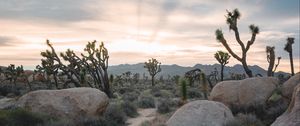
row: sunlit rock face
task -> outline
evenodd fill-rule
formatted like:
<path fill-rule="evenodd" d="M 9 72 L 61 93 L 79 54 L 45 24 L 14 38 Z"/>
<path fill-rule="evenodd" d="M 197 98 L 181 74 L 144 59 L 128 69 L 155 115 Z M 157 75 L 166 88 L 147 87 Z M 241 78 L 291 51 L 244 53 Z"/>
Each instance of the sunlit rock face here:
<path fill-rule="evenodd" d="M 204 100 L 197 100 L 199 101 L 194 101 L 187 104 L 178 109 L 167 122 L 167 126 L 223 126 L 227 120 L 234 118 L 230 110 L 230 109 L 223 104 L 219 102 Z"/>
<path fill-rule="evenodd" d="M 282 87 L 282 95 L 286 98 L 291 99 L 294 88 L 299 84 L 300 84 L 300 73 L 297 73 L 284 83 Z"/>
<path fill-rule="evenodd" d="M 94 117 L 98 116 L 103 113 L 107 106 L 109 102 L 109 100 L 105 93 L 97 89 L 91 88 L 69 88 L 71 89 L 55 90 L 44 90 L 34 91 L 24 95 L 18 99 L 17 103 L 18 107 L 24 108 L 33 112 L 43 113 L 58 117 L 64 118 L 71 119 L 75 121 L 82 117 Z"/>
<path fill-rule="evenodd" d="M 293 95 L 292 97 L 292 101 L 291 101 L 289 106 L 285 113 L 278 117 L 274 123 L 270 126 L 300 126 L 300 83 L 298 83 L 298 84 L 294 89 Z"/>
<path fill-rule="evenodd" d="M 217 84 L 212 90 L 210 95 L 210 99 L 214 101 L 218 101 L 223 103 L 228 106 L 234 105 L 238 107 L 248 107 L 252 105 L 265 105 L 265 103 L 272 94 L 276 87 L 279 83 L 278 79 L 271 77 L 257 77 L 253 78 L 249 78 L 242 80 L 238 80 L 224 81 Z"/>

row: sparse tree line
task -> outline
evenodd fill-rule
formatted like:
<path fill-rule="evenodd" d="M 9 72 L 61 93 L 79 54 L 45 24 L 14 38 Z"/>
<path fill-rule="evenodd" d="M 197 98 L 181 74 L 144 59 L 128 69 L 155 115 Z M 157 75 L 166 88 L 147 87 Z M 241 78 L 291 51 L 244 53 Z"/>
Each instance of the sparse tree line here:
<path fill-rule="evenodd" d="M 41 75 L 51 88 L 52 82 L 57 89 L 75 86 L 76 87 L 82 87 L 86 86 L 96 88 L 105 92 L 110 97 L 112 96 L 111 83 L 115 82 L 120 83 L 129 82 L 138 83 L 140 77 L 139 73 L 133 74 L 129 71 L 117 76 L 109 75 L 107 70 L 108 68 L 109 52 L 102 41 L 98 46 L 96 41 L 88 42 L 84 49 L 84 53 L 77 54 L 73 50 L 69 49 L 65 52 L 57 53 L 51 42 L 47 39 L 46 43 L 50 49 L 40 53 L 43 58 L 41 60 L 41 64 L 36 66 L 36 69 L 33 74 L 33 80 L 35 80 L 36 75 Z M 245 43 L 241 40 L 238 25 L 238 20 L 242 14 L 236 9 L 231 12 L 227 10 L 226 21 L 230 30 L 234 31 L 235 39 L 240 46 L 242 52 L 240 56 L 230 47 L 221 29 L 217 29 L 215 33 L 216 39 L 225 47 L 228 52 L 221 51 L 217 51 L 214 55 L 215 58 L 221 66 L 220 73 L 220 80 L 218 79 L 219 74 L 217 70 L 208 75 L 206 75 L 199 69 L 188 71 L 185 76 L 189 83 L 182 81 L 180 82 L 182 94 L 185 94 L 187 84 L 193 85 L 196 81 L 202 84 L 202 88 L 206 92 L 214 87 L 212 82 L 224 81 L 224 71 L 225 65 L 229 63 L 229 59 L 232 57 L 241 62 L 248 77 L 252 77 L 254 76 L 247 63 L 247 53 L 252 45 L 253 45 L 259 32 L 259 27 L 253 24 L 249 26 L 251 33 L 251 38 Z M 28 75 L 24 73 L 23 66 L 16 66 L 12 64 L 6 68 L 0 69 L 0 75 L 5 77 L 3 81 L 8 80 L 15 85 L 18 78 L 25 78 L 29 88 L 31 89 L 31 85 L 28 79 Z M 274 52 L 275 47 L 268 46 L 266 47 L 267 59 L 269 64 L 267 74 L 269 76 L 274 76 L 274 73 L 279 65 L 281 57 L 277 57 L 277 63 L 276 61 L 275 50 Z M 156 58 L 151 58 L 145 63 L 144 68 L 148 71 L 151 78 L 151 85 L 155 87 L 155 78 L 158 73 L 162 71 L 160 62 Z M 284 50 L 289 53 L 291 68 L 291 75 L 294 76 L 293 55 L 292 46 L 294 42 L 294 38 L 288 37 Z M 173 80 L 177 83 L 179 83 L 179 76 L 170 77 L 169 75 L 168 80 Z M 231 78 L 245 78 L 245 75 L 231 75 Z M 148 77 L 144 73 L 143 80 L 148 80 Z M 63 83 L 61 88 L 58 83 Z M 159 80 L 164 80 L 162 76 Z M 185 101 L 185 96 L 181 99 Z M 54 82 L 50 81 L 54 79 Z"/>

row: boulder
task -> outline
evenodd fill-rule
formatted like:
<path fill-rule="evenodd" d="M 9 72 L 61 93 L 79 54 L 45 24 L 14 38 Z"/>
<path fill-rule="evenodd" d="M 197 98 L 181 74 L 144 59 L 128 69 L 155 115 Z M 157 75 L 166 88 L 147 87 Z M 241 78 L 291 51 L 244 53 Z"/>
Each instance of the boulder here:
<path fill-rule="evenodd" d="M 210 94 L 210 99 L 214 101 L 218 101 L 223 103 L 228 106 L 235 105 L 233 106 L 242 107 L 248 107 L 252 105 L 264 105 L 273 92 L 275 90 L 279 83 L 278 79 L 271 77 L 252 77 L 254 78 L 249 78 L 242 80 L 236 80 L 224 81 L 217 84 L 212 90 Z"/>
<path fill-rule="evenodd" d="M 234 118 L 230 110 L 230 109 L 223 104 L 219 102 L 204 100 L 197 100 L 199 101 L 194 101 L 186 104 L 177 110 L 167 122 L 167 126 L 223 126 L 227 120 Z"/>
<path fill-rule="evenodd" d="M 300 126 L 300 83 L 298 83 L 293 92 L 292 100 L 288 108 L 285 113 L 284 113 L 276 119 L 274 123 L 270 126 Z"/>
<path fill-rule="evenodd" d="M 297 85 L 298 84 L 300 83 L 300 73 L 298 73 L 296 74 L 289 79 L 285 82 L 283 83 L 282 88 L 282 94 L 285 98 L 290 99 L 291 99 L 293 91 L 294 91 L 294 89 Z"/>
<path fill-rule="evenodd" d="M 30 111 L 34 112 L 45 113 L 54 116 L 73 120 L 77 120 L 81 117 L 95 117 L 100 115 L 106 108 L 109 102 L 109 100 L 106 94 L 97 89 L 93 88 L 69 88 L 71 89 L 53 90 L 40 90 L 31 92 L 19 98 L 17 102 L 18 107 L 24 108 Z"/>

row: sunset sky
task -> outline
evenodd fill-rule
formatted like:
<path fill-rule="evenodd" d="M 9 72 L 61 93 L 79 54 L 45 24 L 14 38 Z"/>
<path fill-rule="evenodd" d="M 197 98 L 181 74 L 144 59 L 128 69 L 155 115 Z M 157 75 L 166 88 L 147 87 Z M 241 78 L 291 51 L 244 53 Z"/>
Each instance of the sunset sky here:
<path fill-rule="evenodd" d="M 275 46 L 276 56 L 281 56 L 282 60 L 278 70 L 289 72 L 290 70 L 288 53 L 283 50 L 287 37 L 295 37 L 294 52 L 294 57 L 295 71 L 298 72 L 300 68 L 299 50 L 299 0 L 0 0 L 0 65 L 5 66 L 12 64 L 22 64 L 27 68 L 32 68 L 39 64 L 41 59 L 40 52 L 47 49 L 46 38 L 51 41 L 58 52 L 63 51 L 69 48 L 81 53 L 84 47 L 87 42 L 95 40 L 104 42 L 109 51 L 110 58 L 109 61 L 110 65 L 124 64 L 127 63 L 131 64 L 143 62 L 151 57 L 156 58 L 164 64 L 176 64 L 184 66 L 192 66 L 198 63 L 205 64 L 212 64 L 217 63 L 213 55 L 216 51 L 221 50 L 226 51 L 222 45 L 216 41 L 214 31 L 219 28 L 222 29 L 226 38 L 235 52 L 240 52 L 240 47 L 234 39 L 233 32 L 229 30 L 225 20 L 226 9 L 231 10 L 238 8 L 242 14 L 238 24 L 242 39 L 245 43 L 249 40 L 251 35 L 248 28 L 251 23 L 260 26 L 260 31 L 254 44 L 249 51 L 248 60 L 248 65 L 258 65 L 267 70 L 267 64 L 265 49 L 266 45 Z M 232 57 L 229 62 L 229 66 L 240 63 Z"/>

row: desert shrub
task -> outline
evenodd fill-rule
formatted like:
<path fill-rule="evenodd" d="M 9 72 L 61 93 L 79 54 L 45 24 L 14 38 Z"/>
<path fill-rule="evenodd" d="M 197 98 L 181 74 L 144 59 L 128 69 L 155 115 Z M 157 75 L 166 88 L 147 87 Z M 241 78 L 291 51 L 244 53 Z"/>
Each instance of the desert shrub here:
<path fill-rule="evenodd" d="M 161 95 L 160 88 L 157 86 L 156 86 L 152 87 L 152 89 L 150 91 L 151 94 L 155 97 L 160 97 Z"/>
<path fill-rule="evenodd" d="M 138 100 L 138 106 L 141 108 L 154 108 L 155 106 L 155 102 L 154 98 L 150 95 L 141 95 Z"/>
<path fill-rule="evenodd" d="M 125 100 L 127 101 L 122 102 L 121 105 L 122 108 L 125 113 L 128 117 L 136 117 L 138 115 L 137 108 L 137 107 L 133 102 L 129 101 Z"/>
<path fill-rule="evenodd" d="M 124 93 L 122 96 L 123 100 L 124 100 L 127 101 L 125 100 L 130 101 L 134 101 L 138 99 L 139 93 L 135 92 L 131 92 L 127 93 Z"/>
<path fill-rule="evenodd" d="M 189 88 L 187 91 L 188 98 L 202 98 L 202 94 L 200 90 L 201 89 L 193 88 Z"/>
<path fill-rule="evenodd" d="M 108 126 L 116 126 L 125 125 L 126 120 L 127 118 L 126 119 L 126 114 L 122 109 L 122 108 L 119 104 L 115 103 L 110 103 L 103 115 L 102 119 L 98 120 L 101 122 L 105 124 L 108 124 Z"/>
<path fill-rule="evenodd" d="M 264 124 L 258 119 L 257 119 L 255 115 L 251 114 L 244 114 L 239 113 L 236 117 L 232 119 L 227 121 L 225 124 L 225 126 L 264 126 Z"/>
<path fill-rule="evenodd" d="M 164 99 L 159 99 L 159 101 L 157 107 L 157 112 L 164 114 L 165 113 L 171 112 L 172 108 L 172 107 L 176 106 L 176 103 L 175 102 L 168 98 L 162 98 Z"/>
<path fill-rule="evenodd" d="M 131 92 L 135 92 L 136 91 L 132 88 L 126 87 L 122 87 L 124 88 L 121 88 L 117 91 L 121 94 L 127 93 Z"/>
<path fill-rule="evenodd" d="M 16 109 L 6 110 L 0 110 L 0 125 L 3 126 L 35 126 L 44 124 L 46 120 L 51 120 L 50 116 L 40 114 L 31 112 L 28 111 L 20 108 Z"/>
<path fill-rule="evenodd" d="M 8 96 L 6 95 L 11 94 L 17 96 L 21 95 L 20 88 L 17 88 L 17 89 L 7 85 L 0 87 L 0 95 L 4 96 Z"/>

